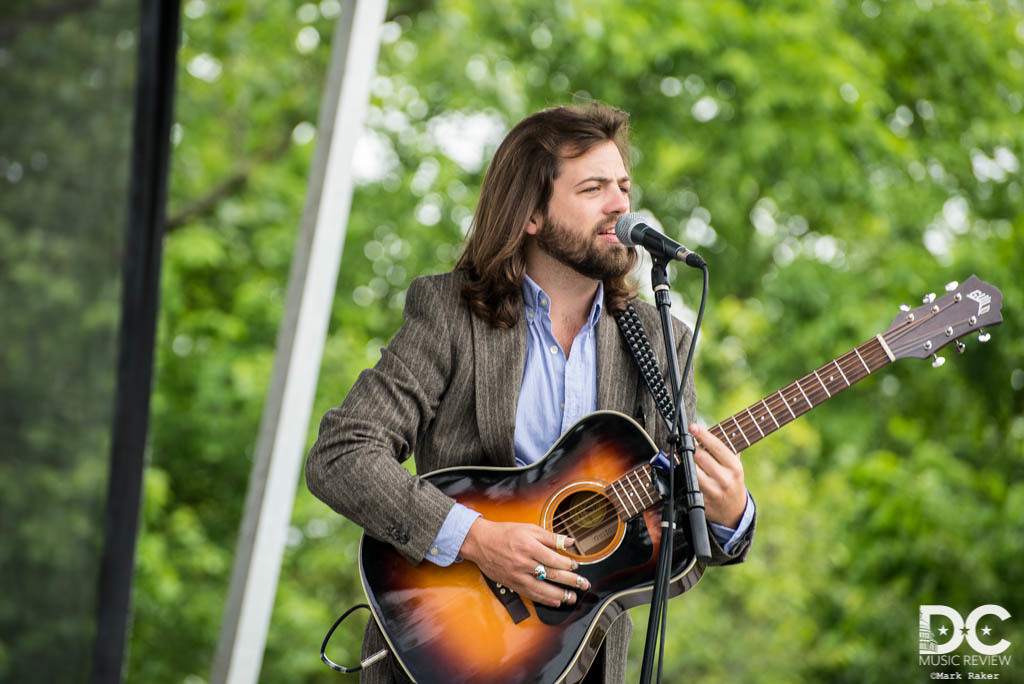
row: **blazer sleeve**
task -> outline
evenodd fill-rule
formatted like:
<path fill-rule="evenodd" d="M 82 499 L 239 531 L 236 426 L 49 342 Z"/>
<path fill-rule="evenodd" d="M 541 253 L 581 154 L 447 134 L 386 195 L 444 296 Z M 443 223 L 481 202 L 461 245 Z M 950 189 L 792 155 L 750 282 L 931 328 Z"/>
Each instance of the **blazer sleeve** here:
<path fill-rule="evenodd" d="M 411 455 L 419 437 L 429 425 L 452 372 L 453 354 L 447 310 L 452 304 L 441 294 L 432 278 L 415 279 L 407 292 L 403 324 L 374 367 L 363 371 L 340 407 L 329 410 L 321 421 L 318 438 L 306 458 L 306 482 L 311 492 L 333 509 L 362 527 L 368 535 L 393 544 L 411 563 L 421 562 L 455 502 L 426 480 L 410 474 L 401 463 Z"/>

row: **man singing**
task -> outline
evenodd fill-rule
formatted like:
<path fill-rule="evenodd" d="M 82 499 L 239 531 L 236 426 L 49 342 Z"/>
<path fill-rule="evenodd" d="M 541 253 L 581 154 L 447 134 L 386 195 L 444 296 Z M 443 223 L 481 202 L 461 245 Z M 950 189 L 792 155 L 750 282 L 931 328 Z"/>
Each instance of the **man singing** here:
<path fill-rule="evenodd" d="M 537 603 L 554 607 L 574 604 L 590 587 L 574 560 L 560 551 L 573 542 L 533 524 L 491 521 L 442 493 L 428 481 L 410 474 L 400 463 L 414 454 L 417 474 L 454 466 L 524 466 L 539 460 L 573 422 L 598 409 L 612 409 L 635 418 L 665 451 L 669 437 L 613 317 L 636 296 L 630 276 L 638 257 L 613 234 L 617 218 L 630 210 L 630 177 L 628 169 L 628 114 L 594 103 L 582 108 L 560 107 L 537 112 L 515 126 L 500 145 L 487 170 L 473 224 L 455 271 L 414 279 L 407 294 L 403 324 L 373 368 L 363 371 L 342 405 L 325 413 L 305 470 L 310 491 L 375 538 L 391 543 L 411 564 L 473 562 L 485 576 Z M 746 556 L 754 530 L 754 504 L 746 489 L 740 457 L 695 423 L 690 430 L 701 445 L 694 456 L 703 493 L 715 565 L 738 563 Z M 626 613 L 613 623 L 585 681 L 622 682 L 632 623 Z M 637 300 L 634 305 L 659 355 L 664 348 L 656 309 Z M 362 672 L 362 681 L 387 682 L 405 679 L 402 669 L 390 657 L 391 665 L 375 664 Z M 363 654 L 374 653 L 386 643 L 372 619 L 367 628 Z M 680 367 L 685 363 L 691 332 L 675 320 Z M 683 392 L 688 419 L 692 421 L 696 397 L 691 379 Z"/>

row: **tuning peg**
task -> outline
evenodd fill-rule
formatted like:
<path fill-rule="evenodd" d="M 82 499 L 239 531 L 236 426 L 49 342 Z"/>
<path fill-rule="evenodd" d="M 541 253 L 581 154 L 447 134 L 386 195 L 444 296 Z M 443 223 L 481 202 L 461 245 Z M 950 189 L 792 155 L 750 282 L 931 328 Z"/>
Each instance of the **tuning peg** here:
<path fill-rule="evenodd" d="M 957 351 L 959 354 L 963 354 L 966 350 L 966 346 L 963 342 L 958 340 L 956 343 L 956 347 Z"/>
<path fill-rule="evenodd" d="M 935 293 L 930 293 L 926 295 L 922 298 L 923 303 L 928 304 L 932 303 L 935 299 L 936 297 Z"/>
<path fill-rule="evenodd" d="M 945 285 L 945 291 L 950 292 L 954 291 L 960 284 L 956 281 L 951 281 Z"/>
<path fill-rule="evenodd" d="M 899 310 L 902 312 L 909 312 L 912 308 L 907 304 L 904 303 L 899 306 Z"/>
<path fill-rule="evenodd" d="M 984 331 L 984 329 L 979 329 L 978 340 L 979 342 L 984 343 L 991 339 L 991 334 Z"/>
<path fill-rule="evenodd" d="M 931 365 L 934 368 L 938 368 L 944 365 L 945 361 L 945 357 L 940 357 L 933 353 L 933 361 Z"/>

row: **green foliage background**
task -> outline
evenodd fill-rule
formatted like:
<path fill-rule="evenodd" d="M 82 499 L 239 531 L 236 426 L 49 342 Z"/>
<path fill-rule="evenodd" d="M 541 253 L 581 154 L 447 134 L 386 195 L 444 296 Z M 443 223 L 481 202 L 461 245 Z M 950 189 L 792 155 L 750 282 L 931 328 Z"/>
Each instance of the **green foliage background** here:
<path fill-rule="evenodd" d="M 543 106 L 598 98 L 632 112 L 634 207 L 652 210 L 669 233 L 704 253 L 712 271 L 709 307 L 696 366 L 700 413 L 712 424 L 888 327 L 898 305 L 974 273 L 1002 289 L 1005 322 L 985 347 L 968 339 L 968 351 L 936 371 L 919 361 L 900 361 L 744 454 L 747 482 L 759 503 L 758 536 L 746 565 L 711 571 L 690 595 L 671 604 L 666 682 L 924 681 L 931 670 L 917 664 L 918 605 L 941 602 L 966 613 L 979 604 L 1000 603 L 1014 616 L 1000 627 L 1014 660 L 1003 680 L 1024 677 L 1024 568 L 1024 343 L 1021 339 L 1024 121 L 1024 9 L 1019 2 L 842 0 L 623 2 L 617 1 L 391 2 L 371 103 L 331 324 L 310 433 L 401 323 L 402 293 L 413 276 L 450 269 L 473 208 L 487 158 L 504 131 L 521 117 Z M 208 678 L 299 221 L 337 2 L 185 2 L 155 393 L 128 681 L 195 681 Z M 355 566 L 358 531 L 300 488 L 261 676 L 265 682 L 336 681 L 317 659 L 317 646 L 334 617 L 362 597 Z M 685 304 L 695 304 L 700 283 L 681 271 L 672 279 Z M 645 610 L 637 609 L 631 679 L 638 673 Z M 336 638 L 337 653 L 356 653 L 355 629 Z"/>

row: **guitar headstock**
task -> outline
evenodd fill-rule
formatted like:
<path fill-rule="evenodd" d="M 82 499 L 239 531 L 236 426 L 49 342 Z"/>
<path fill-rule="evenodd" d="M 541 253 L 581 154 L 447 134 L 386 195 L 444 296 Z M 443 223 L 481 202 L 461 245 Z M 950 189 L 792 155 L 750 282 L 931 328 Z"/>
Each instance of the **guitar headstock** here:
<path fill-rule="evenodd" d="M 905 305 L 900 307 L 901 312 L 881 336 L 891 351 L 894 359 L 907 358 L 928 358 L 950 343 L 956 342 L 958 351 L 963 353 L 965 346 L 959 339 L 974 332 L 979 333 L 979 342 L 985 342 L 990 338 L 984 327 L 996 325 L 1002 322 L 1001 310 L 1002 296 L 998 289 L 973 275 L 961 284 L 953 282 L 946 286 L 946 294 L 938 298 L 933 294 L 926 295 L 921 306 L 911 309 Z M 945 359 L 936 356 L 932 366 L 941 366 Z"/>

